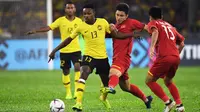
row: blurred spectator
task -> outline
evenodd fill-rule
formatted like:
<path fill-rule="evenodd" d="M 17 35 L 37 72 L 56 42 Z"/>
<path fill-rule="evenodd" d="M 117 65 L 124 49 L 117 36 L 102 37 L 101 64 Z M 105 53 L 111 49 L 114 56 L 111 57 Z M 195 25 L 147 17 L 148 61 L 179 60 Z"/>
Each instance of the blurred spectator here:
<path fill-rule="evenodd" d="M 191 27 L 188 26 L 188 3 L 187 5 L 188 0 L 71 0 L 75 3 L 77 10 L 77 16 L 81 17 L 82 13 L 82 7 L 84 3 L 88 1 L 95 3 L 96 7 L 96 17 L 103 17 L 110 22 L 115 23 L 115 16 L 114 12 L 115 10 L 115 6 L 120 2 L 124 2 L 130 4 L 130 11 L 129 16 L 145 23 L 149 21 L 148 15 L 148 11 L 150 7 L 156 5 L 162 7 L 164 11 L 164 19 L 169 22 L 177 28 L 183 35 L 187 36 L 189 31 L 192 32 L 200 32 L 200 8 L 198 8 L 195 21 L 195 25 Z M 0 26 L 5 26 L 5 25 L 9 26 L 8 29 L 1 29 L 0 32 L 4 32 L 8 37 L 17 38 L 26 38 L 23 33 L 33 28 L 37 28 L 39 27 L 46 26 L 47 21 L 46 14 L 46 0 L 22 0 L 20 1 L 14 1 L 6 2 L 0 1 Z M 53 0 L 53 20 L 55 20 L 59 17 L 64 15 L 65 0 Z M 46 38 L 46 34 L 41 34 L 33 35 L 42 38 Z M 55 31 L 54 36 L 60 35 L 58 31 Z"/>
<path fill-rule="evenodd" d="M 0 37 L 2 38 L 9 39 L 13 36 L 12 35 L 8 30 L 8 28 L 0 28 Z"/>

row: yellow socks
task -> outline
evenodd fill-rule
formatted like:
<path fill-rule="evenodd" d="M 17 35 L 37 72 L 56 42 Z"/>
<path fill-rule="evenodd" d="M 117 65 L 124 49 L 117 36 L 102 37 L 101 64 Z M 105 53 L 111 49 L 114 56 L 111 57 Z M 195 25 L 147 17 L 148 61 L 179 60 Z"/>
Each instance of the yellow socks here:
<path fill-rule="evenodd" d="M 80 77 L 80 70 L 79 72 L 75 72 L 75 82 L 74 83 L 75 87 L 74 94 L 74 98 L 76 98 L 77 94 L 78 82 L 78 81 Z"/>
<path fill-rule="evenodd" d="M 78 83 L 77 92 L 77 101 L 76 99 L 77 103 L 82 103 L 83 95 L 83 93 L 85 89 L 85 80 L 84 79 L 80 79 Z"/>
<path fill-rule="evenodd" d="M 70 78 L 70 74 L 66 75 L 62 74 L 62 79 L 64 86 L 66 89 L 66 99 L 71 99 L 72 98 L 71 89 Z"/>
<path fill-rule="evenodd" d="M 101 92 L 100 95 L 101 93 L 100 97 L 104 102 L 107 98 L 108 93 L 105 93 Z M 105 89 L 103 84 L 102 81 L 100 86 L 101 90 Z"/>

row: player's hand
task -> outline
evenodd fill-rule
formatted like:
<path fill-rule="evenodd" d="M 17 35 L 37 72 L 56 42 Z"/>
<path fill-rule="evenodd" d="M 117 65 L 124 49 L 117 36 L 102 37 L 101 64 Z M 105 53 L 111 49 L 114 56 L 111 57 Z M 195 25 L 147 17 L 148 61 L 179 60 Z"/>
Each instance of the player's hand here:
<path fill-rule="evenodd" d="M 117 29 L 114 24 L 111 23 L 110 26 L 111 33 L 113 31 L 117 31 Z"/>
<path fill-rule="evenodd" d="M 149 56 L 150 54 L 150 59 L 152 59 L 152 61 L 155 55 L 155 53 L 154 48 L 150 48 L 150 52 Z"/>
<path fill-rule="evenodd" d="M 49 54 L 49 58 L 48 63 L 55 58 L 55 52 L 52 52 Z"/>
<path fill-rule="evenodd" d="M 26 33 L 26 35 L 30 35 L 36 33 L 36 31 L 30 31 Z"/>

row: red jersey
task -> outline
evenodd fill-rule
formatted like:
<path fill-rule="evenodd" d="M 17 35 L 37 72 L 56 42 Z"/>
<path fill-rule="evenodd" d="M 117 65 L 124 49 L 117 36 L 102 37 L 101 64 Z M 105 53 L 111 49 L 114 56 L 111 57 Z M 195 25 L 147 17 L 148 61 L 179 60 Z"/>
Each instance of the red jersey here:
<path fill-rule="evenodd" d="M 133 38 L 129 37 L 131 38 L 121 39 L 117 39 L 113 38 L 113 62 L 117 61 L 121 61 L 119 62 L 130 64 L 130 61 L 131 55 L 130 55 L 132 51 L 133 43 Z M 144 24 L 134 19 L 131 19 L 129 18 L 127 19 L 120 24 L 116 24 L 116 28 L 119 29 L 117 30 L 123 33 L 131 33 L 135 30 L 142 30 L 144 28 Z"/>
<path fill-rule="evenodd" d="M 179 43 L 184 40 L 184 37 L 176 31 L 176 29 L 171 25 L 167 22 L 160 19 L 158 20 L 154 20 L 149 22 L 148 25 L 148 31 L 150 34 L 151 36 L 152 32 L 152 28 L 156 28 L 157 29 L 159 34 L 158 33 L 158 37 L 157 42 L 155 46 L 156 56 L 161 57 L 168 56 L 170 55 L 179 56 L 179 52 L 177 48 L 176 43 Z"/>

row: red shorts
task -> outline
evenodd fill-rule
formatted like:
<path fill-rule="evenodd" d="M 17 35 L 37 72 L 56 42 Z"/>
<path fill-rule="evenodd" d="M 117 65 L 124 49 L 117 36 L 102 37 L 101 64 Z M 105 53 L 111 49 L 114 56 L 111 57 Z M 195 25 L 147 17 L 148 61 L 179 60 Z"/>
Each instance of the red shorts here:
<path fill-rule="evenodd" d="M 175 76 L 176 70 L 177 70 L 180 63 L 180 58 L 176 56 L 168 56 L 164 57 L 159 57 L 156 59 L 148 72 L 148 74 L 154 77 L 161 78 L 165 78 L 163 77 L 167 76 L 171 78 L 173 78 Z"/>
<path fill-rule="evenodd" d="M 118 70 L 122 73 L 122 76 L 121 76 L 124 80 L 128 80 L 129 79 L 128 72 L 127 72 L 129 68 L 130 64 L 129 63 L 125 63 L 121 61 L 121 64 L 120 61 L 113 61 L 112 66 L 111 64 L 111 68 L 114 68 Z"/>

